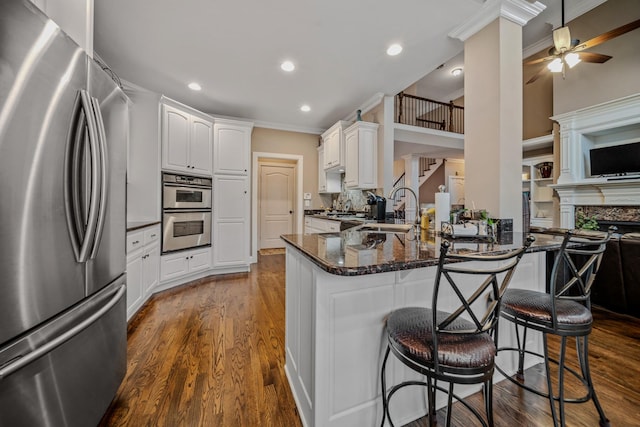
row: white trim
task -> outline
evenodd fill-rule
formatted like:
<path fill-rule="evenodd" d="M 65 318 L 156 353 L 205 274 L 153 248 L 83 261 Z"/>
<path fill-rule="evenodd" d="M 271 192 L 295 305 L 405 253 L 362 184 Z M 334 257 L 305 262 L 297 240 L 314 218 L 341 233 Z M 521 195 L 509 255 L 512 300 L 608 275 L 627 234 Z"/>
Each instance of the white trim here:
<path fill-rule="evenodd" d="M 550 33 L 549 35 L 542 39 L 530 45 L 523 49 L 523 53 L 522 55 L 524 59 L 525 59 L 543 50 L 553 46 L 553 38 Z"/>
<path fill-rule="evenodd" d="M 303 155 L 259 152 L 252 152 L 252 181 L 251 226 L 251 235 L 252 247 L 250 260 L 251 264 L 257 262 L 258 238 L 257 232 L 258 228 L 258 169 L 259 159 L 277 159 L 292 160 L 296 162 L 296 188 L 294 197 L 296 201 L 295 207 L 296 227 L 296 233 L 303 234 L 303 220 L 304 216 L 303 199 Z"/>
<path fill-rule="evenodd" d="M 358 108 L 361 112 L 363 114 L 369 111 L 381 103 L 381 102 L 384 97 L 384 93 L 380 92 L 377 92 L 366 101 L 359 107 L 343 120 L 352 122 L 355 121 Z"/>
<path fill-rule="evenodd" d="M 537 1 L 534 3 L 524 0 L 487 0 L 476 15 L 471 17 L 449 33 L 449 37 L 455 38 L 464 42 L 470 37 L 485 27 L 496 19 L 502 17 L 522 26 L 526 25 L 527 22 L 541 13 L 547 6 Z"/>

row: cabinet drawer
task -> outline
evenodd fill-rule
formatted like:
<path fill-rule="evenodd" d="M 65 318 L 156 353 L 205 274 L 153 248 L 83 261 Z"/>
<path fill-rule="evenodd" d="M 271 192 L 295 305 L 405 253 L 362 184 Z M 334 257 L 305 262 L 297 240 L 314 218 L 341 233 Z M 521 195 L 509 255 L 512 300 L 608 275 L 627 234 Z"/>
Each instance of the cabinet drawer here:
<path fill-rule="evenodd" d="M 143 247 L 144 243 L 144 230 L 127 233 L 126 244 L 126 250 L 127 254 L 128 254 L 138 249 Z"/>
<path fill-rule="evenodd" d="M 161 226 L 157 225 L 144 230 L 144 245 L 147 245 L 155 241 L 158 241 L 160 237 L 160 227 Z"/>

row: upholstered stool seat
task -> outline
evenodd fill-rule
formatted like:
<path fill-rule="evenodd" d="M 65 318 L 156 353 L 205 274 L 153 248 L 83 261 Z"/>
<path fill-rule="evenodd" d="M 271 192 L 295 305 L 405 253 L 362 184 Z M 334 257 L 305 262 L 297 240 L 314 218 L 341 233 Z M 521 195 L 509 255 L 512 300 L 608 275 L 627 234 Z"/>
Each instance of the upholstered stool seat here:
<path fill-rule="evenodd" d="M 416 307 L 410 307 L 394 311 L 387 320 L 387 328 L 390 344 L 406 357 L 418 363 L 428 365 L 433 363 L 433 310 Z M 462 334 L 445 334 L 438 340 L 438 354 L 439 362 L 444 370 L 448 367 L 455 368 L 463 367 L 468 368 L 483 368 L 492 365 L 496 353 L 496 349 L 493 338 L 488 333 L 474 335 Z M 449 330 L 471 330 L 475 328 L 474 324 L 458 317 L 450 326 Z M 444 320 L 451 313 L 437 312 L 438 321 Z"/>
<path fill-rule="evenodd" d="M 504 295 L 502 303 L 502 314 L 518 316 L 522 321 L 537 322 L 548 325 L 550 328 L 553 323 L 553 299 L 552 295 L 535 291 L 516 289 L 510 289 Z M 593 319 L 590 309 L 575 301 L 567 300 L 555 300 L 556 321 L 559 329 L 566 327 L 570 327 L 575 333 L 575 326 L 582 325 L 589 332 Z"/>

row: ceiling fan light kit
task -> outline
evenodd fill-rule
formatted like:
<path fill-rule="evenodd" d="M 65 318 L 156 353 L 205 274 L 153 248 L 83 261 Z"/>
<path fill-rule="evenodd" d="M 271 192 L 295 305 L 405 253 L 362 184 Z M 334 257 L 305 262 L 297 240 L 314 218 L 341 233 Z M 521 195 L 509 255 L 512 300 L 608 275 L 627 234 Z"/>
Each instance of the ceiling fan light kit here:
<path fill-rule="evenodd" d="M 559 53 L 569 50 L 572 46 L 570 32 L 568 27 L 564 26 L 553 31 L 553 40 L 555 48 Z"/>
<path fill-rule="evenodd" d="M 603 63 L 612 58 L 611 56 L 592 52 L 585 52 L 585 50 L 594 47 L 621 35 L 634 30 L 640 27 L 640 19 L 606 32 L 588 40 L 583 43 L 576 39 L 571 39 L 569 28 L 565 26 L 564 17 L 564 0 L 562 2 L 562 26 L 553 31 L 553 39 L 554 45 L 549 49 L 548 56 L 524 62 L 524 65 L 532 65 L 536 64 L 547 63 L 546 67 L 543 67 L 525 83 L 528 84 L 535 82 L 547 70 L 556 73 L 560 73 L 565 77 L 565 63 L 571 69 L 580 62 L 599 63 Z"/>

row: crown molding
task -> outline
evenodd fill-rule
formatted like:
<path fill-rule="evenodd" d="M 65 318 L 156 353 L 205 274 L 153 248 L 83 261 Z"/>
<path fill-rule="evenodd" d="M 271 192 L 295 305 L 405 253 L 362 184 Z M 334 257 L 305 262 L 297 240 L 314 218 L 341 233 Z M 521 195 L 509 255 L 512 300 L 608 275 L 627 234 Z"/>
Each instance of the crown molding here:
<path fill-rule="evenodd" d="M 523 49 L 523 53 L 522 57 L 527 58 L 549 47 L 553 46 L 553 38 L 551 34 L 538 41 L 530 45 Z"/>
<path fill-rule="evenodd" d="M 507 19 L 519 25 L 523 26 L 530 20 L 541 13 L 547 6 L 537 1 L 533 3 L 525 0 L 487 0 L 477 14 L 466 21 L 449 33 L 449 37 L 459 39 L 463 42 L 499 17 Z"/>
<path fill-rule="evenodd" d="M 369 111 L 379 104 L 380 104 L 385 94 L 381 92 L 377 92 L 366 101 L 359 107 L 343 120 L 348 121 L 355 121 L 357 113 L 357 110 L 361 110 L 362 115 L 363 114 Z"/>

